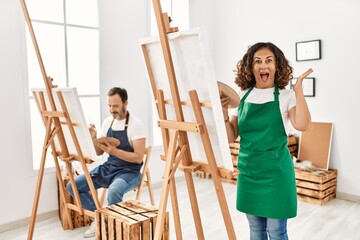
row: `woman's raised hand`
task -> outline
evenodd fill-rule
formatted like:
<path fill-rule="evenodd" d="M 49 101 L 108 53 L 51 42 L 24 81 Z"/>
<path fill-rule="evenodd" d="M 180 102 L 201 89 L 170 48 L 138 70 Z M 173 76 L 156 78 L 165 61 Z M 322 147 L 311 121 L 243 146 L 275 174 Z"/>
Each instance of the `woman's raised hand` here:
<path fill-rule="evenodd" d="M 311 68 L 309 69 L 305 72 L 299 76 L 296 82 L 293 86 L 293 88 L 292 86 L 293 91 L 297 92 L 298 90 L 302 90 L 302 83 L 305 78 L 314 71 Z"/>

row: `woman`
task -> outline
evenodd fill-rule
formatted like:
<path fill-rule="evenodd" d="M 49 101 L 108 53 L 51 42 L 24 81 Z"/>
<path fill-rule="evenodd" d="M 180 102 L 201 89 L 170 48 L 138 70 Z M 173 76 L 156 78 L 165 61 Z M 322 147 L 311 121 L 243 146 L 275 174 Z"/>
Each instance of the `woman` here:
<path fill-rule="evenodd" d="M 287 239 L 287 219 L 296 216 L 297 206 L 295 176 L 291 156 L 287 147 L 287 138 L 289 131 L 289 120 L 295 129 L 302 131 L 306 129 L 311 120 L 310 114 L 304 96 L 302 86 L 303 79 L 311 73 L 312 69 L 308 70 L 300 76 L 291 91 L 284 88 L 292 77 L 292 68 L 281 50 L 273 44 L 260 42 L 250 47 L 247 52 L 237 65 L 237 74 L 235 82 L 242 90 L 240 94 L 241 101 L 237 112 L 228 115 L 228 97 L 220 93 L 228 137 L 230 143 L 239 135 L 241 139 L 238 162 L 239 173 L 237 187 L 237 209 L 246 214 L 249 223 L 251 240 L 276 239 Z"/>

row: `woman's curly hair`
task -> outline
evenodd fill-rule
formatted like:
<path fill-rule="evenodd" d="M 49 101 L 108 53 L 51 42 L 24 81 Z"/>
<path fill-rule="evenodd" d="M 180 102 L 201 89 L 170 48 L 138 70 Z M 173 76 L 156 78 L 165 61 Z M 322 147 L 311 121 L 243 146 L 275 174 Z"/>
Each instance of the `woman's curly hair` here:
<path fill-rule="evenodd" d="M 253 73 L 253 60 L 255 52 L 261 49 L 266 48 L 270 50 L 275 56 L 276 64 L 276 70 L 274 83 L 280 88 L 278 89 L 283 89 L 287 86 L 289 82 L 292 77 L 293 69 L 289 64 L 289 63 L 282 51 L 278 47 L 272 43 L 268 42 L 259 42 L 250 47 L 247 52 L 243 57 L 237 64 L 237 71 L 236 75 L 235 82 L 241 89 L 241 90 L 245 90 L 250 88 L 256 85 L 255 77 Z"/>

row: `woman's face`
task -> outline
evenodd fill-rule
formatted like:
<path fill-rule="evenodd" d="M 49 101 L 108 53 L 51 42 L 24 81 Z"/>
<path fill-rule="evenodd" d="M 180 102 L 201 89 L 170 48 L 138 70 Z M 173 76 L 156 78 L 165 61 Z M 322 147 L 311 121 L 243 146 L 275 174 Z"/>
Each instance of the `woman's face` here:
<path fill-rule="evenodd" d="M 261 88 L 261 89 L 274 87 L 275 76 L 276 70 L 276 60 L 274 55 L 272 51 L 267 48 L 262 48 L 255 52 L 253 59 L 253 73 L 255 77 L 256 83 L 255 87 L 257 88 Z"/>

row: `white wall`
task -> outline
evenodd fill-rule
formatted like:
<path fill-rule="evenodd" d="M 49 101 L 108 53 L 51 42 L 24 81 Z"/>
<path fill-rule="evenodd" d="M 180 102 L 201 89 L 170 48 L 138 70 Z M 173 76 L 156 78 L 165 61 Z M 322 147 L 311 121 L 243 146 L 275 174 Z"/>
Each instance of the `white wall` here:
<path fill-rule="evenodd" d="M 0 182 L 0 189 L 2 189 L 0 204 L 0 225 L 30 216 L 31 212 L 37 178 L 36 173 L 32 171 L 31 153 L 27 147 L 30 138 L 27 134 L 29 125 L 27 119 L 28 91 L 24 85 L 23 72 L 23 57 L 21 49 L 24 43 L 21 38 L 24 31 L 20 6 L 19 1 L 7 0 L 0 0 L 0 7 L 0 104 L 1 114 L 0 123 L 1 129 L 0 150 L 1 154 L 0 163 L 1 167 Z M 43 188 L 38 213 L 42 213 L 56 210 L 57 206 L 57 190 L 55 178 L 54 174 L 45 174 L 43 182 Z M 46 200 L 42 197 L 46 195 Z"/>
<path fill-rule="evenodd" d="M 99 1 L 100 15 L 100 69 L 101 93 L 105 93 L 102 98 L 103 102 L 102 114 L 103 118 L 109 115 L 106 99 L 106 94 L 109 89 L 115 86 L 126 88 L 128 92 L 129 100 L 129 112 L 141 118 L 145 123 L 149 123 L 149 118 L 151 111 L 148 107 L 148 101 L 151 100 L 149 87 L 146 70 L 144 64 L 141 49 L 138 40 L 149 35 L 148 10 L 148 6 L 147 2 L 141 1 L 126 1 L 111 0 L 107 1 Z"/>
<path fill-rule="evenodd" d="M 147 38 L 150 34 L 150 22 L 148 21 L 150 13 L 151 1 L 126 1 L 110 0 L 108 1 L 99 1 L 100 13 L 100 68 L 101 92 L 104 93 L 102 97 L 103 104 L 102 113 L 103 118 L 109 115 L 106 100 L 106 93 L 111 87 L 116 86 L 123 87 L 128 90 L 129 100 L 129 112 L 140 118 L 143 122 L 148 132 L 148 136 L 151 137 L 151 130 L 152 126 L 151 119 L 152 110 L 151 109 L 153 99 L 143 56 L 138 39 Z M 160 154 L 163 153 L 162 148 L 152 148 L 152 155 L 150 165 L 151 178 L 153 183 L 161 182 L 164 169 L 164 162 L 160 160 Z M 154 200 L 159 201 L 156 195 Z"/>
<path fill-rule="evenodd" d="M 360 176 L 357 171 L 360 167 L 360 160 L 357 149 L 360 143 L 359 135 L 360 109 L 357 105 L 360 85 L 358 70 L 360 47 L 359 43 L 360 37 L 360 16 L 357 11 L 360 7 L 360 2 L 356 0 L 341 1 L 329 0 L 310 1 L 262 0 L 258 1 L 244 0 L 233 0 L 219 1 L 197 0 L 190 2 L 191 16 L 190 22 L 193 27 L 204 26 L 210 31 L 209 35 L 212 36 L 214 63 L 218 79 L 230 84 L 237 90 L 237 86 L 233 83 L 234 75 L 232 71 L 245 52 L 248 46 L 260 41 L 271 41 L 281 48 L 294 68 L 294 76 L 296 77 L 310 67 L 315 70 L 311 76 L 316 78 L 316 97 L 307 99 L 313 121 L 334 122 L 334 131 L 330 161 L 330 167 L 338 170 L 338 183 L 337 187 L 338 195 L 347 195 L 356 199 L 360 200 Z M 295 62 L 295 43 L 300 41 L 322 39 L 322 59 L 317 61 Z M 210 12 L 204 10 L 204 5 Z"/>

